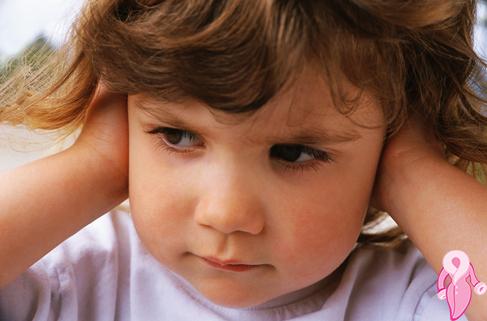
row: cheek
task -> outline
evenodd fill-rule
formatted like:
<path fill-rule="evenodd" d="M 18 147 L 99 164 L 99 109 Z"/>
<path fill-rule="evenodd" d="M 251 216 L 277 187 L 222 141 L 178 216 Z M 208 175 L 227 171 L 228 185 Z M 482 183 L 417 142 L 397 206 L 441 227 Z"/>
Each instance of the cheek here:
<path fill-rule="evenodd" d="M 174 253 L 184 248 L 184 238 L 180 237 L 183 234 L 189 218 L 187 209 L 188 203 L 185 199 L 185 193 L 177 179 L 171 176 L 169 171 L 150 163 L 147 159 L 140 162 L 131 162 L 130 169 L 130 179 L 129 193 L 131 209 L 131 213 L 135 227 L 140 238 L 151 254 L 156 257 L 162 262 L 168 263 L 169 260 L 174 259 Z"/>
<path fill-rule="evenodd" d="M 175 220 L 167 218 L 167 215 L 179 212 L 174 209 L 183 202 L 178 202 L 179 194 L 178 188 L 180 185 L 177 178 L 172 176 L 173 172 L 170 169 L 170 165 L 161 160 L 160 155 L 163 151 L 158 151 L 153 137 L 148 138 L 141 134 L 142 129 L 135 127 L 136 131 L 132 132 L 130 136 L 129 173 L 129 195 L 132 214 L 134 221 L 149 228 L 156 229 L 165 229 L 167 223 L 172 224 Z M 166 224 L 160 224 L 165 221 Z"/>
<path fill-rule="evenodd" d="M 301 198 L 297 198 L 282 205 L 281 210 L 282 217 L 279 241 L 274 243 L 273 250 L 275 260 L 287 268 L 287 273 L 296 275 L 303 283 L 307 280 L 315 279 L 326 276 L 342 263 L 353 247 L 360 231 L 364 209 L 364 204 L 352 202 L 358 195 L 341 192 L 341 189 L 325 188 L 321 187 L 321 193 L 303 193 Z"/>
<path fill-rule="evenodd" d="M 283 253 L 287 259 L 297 259 L 297 256 L 307 255 L 311 257 L 321 253 L 326 255 L 339 252 L 340 248 L 347 244 L 356 237 L 361 225 L 360 219 L 361 213 L 357 212 L 353 213 L 349 209 L 349 212 L 343 212 L 339 206 L 332 209 L 326 209 L 325 205 L 320 208 L 304 208 L 296 209 L 295 217 L 288 220 L 286 227 L 281 231 L 288 236 L 282 238 L 288 242 L 283 242 L 278 245 L 277 253 Z"/>

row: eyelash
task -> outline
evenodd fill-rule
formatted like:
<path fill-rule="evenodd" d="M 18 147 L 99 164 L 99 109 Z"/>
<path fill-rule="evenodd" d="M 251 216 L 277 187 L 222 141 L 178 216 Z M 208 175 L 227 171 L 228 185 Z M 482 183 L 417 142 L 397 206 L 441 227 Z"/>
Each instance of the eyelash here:
<path fill-rule="evenodd" d="M 334 161 L 329 152 L 326 152 L 312 148 L 308 146 L 295 144 L 279 144 L 279 146 L 302 146 L 301 153 L 305 153 L 313 156 L 315 159 L 313 160 L 295 163 L 288 161 L 280 161 L 287 170 L 304 172 L 304 171 L 312 169 L 318 171 L 324 163 L 330 163 Z M 189 136 L 192 141 L 196 136 L 196 135 L 186 130 L 168 127 L 158 127 L 146 132 L 149 134 L 154 134 L 160 136 L 164 136 L 168 130 L 177 131 L 181 132 L 185 136 Z M 178 149 L 170 146 L 170 143 L 166 143 L 165 138 L 157 140 L 157 147 L 162 149 L 170 153 L 180 154 L 189 153 L 192 151 L 188 149 Z"/>

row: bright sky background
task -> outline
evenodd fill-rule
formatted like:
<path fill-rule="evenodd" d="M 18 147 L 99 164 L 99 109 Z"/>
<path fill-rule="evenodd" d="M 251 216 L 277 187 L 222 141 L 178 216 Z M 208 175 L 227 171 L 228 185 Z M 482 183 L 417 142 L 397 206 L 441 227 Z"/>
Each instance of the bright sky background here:
<path fill-rule="evenodd" d="M 484 1 L 484 3 L 478 6 L 478 12 L 477 12 L 479 20 L 483 20 L 483 26 L 477 25 L 475 32 L 475 36 L 474 40 L 476 49 L 479 54 L 487 60 L 487 26 L 486 28 L 487 22 L 487 5 Z"/>
<path fill-rule="evenodd" d="M 40 34 L 43 34 L 50 39 L 56 45 L 62 42 L 69 27 L 84 2 L 83 0 L 0 0 L 0 56 L 8 56 L 13 55 L 21 50 Z"/>

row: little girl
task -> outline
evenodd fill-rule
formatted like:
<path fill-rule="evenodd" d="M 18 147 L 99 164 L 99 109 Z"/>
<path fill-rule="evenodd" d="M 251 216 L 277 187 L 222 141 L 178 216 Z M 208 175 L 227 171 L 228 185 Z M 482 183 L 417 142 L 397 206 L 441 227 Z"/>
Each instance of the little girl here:
<path fill-rule="evenodd" d="M 36 71 L 20 70 L 4 82 L 0 90 L 0 122 L 38 129 L 60 130 L 62 137 L 82 129 L 74 144 L 62 152 L 0 174 L 0 320 L 251 320 L 446 321 L 453 317 L 447 303 L 438 298 L 436 283 L 445 253 L 456 248 L 467 253 L 480 281 L 487 279 L 487 191 L 484 185 L 487 159 L 487 118 L 480 112 L 485 105 L 485 63 L 473 52 L 471 39 L 476 1 L 378 1 L 148 0 L 95 0 L 87 2 L 63 48 Z M 462 320 L 487 321 L 487 296 L 474 295 Z M 389 213 L 400 226 L 382 232 L 371 231 Z M 131 213 L 116 206 L 129 197 Z"/>

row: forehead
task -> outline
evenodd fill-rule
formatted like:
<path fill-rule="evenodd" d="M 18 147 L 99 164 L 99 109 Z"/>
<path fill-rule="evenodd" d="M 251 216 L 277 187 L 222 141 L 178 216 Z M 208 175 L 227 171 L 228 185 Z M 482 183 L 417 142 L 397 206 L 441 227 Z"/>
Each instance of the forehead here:
<path fill-rule="evenodd" d="M 183 120 L 179 123 L 207 126 L 217 129 L 231 129 L 235 132 L 239 131 L 251 140 L 254 133 L 258 137 L 264 135 L 271 137 L 285 136 L 290 133 L 310 134 L 310 137 L 320 135 L 324 137 L 332 137 L 338 141 L 356 140 L 360 138 L 359 127 L 355 125 L 354 121 L 368 125 L 379 125 L 382 121 L 378 106 L 372 97 L 365 91 L 360 99 L 356 110 L 352 115 L 346 116 L 340 113 L 335 106 L 329 87 L 324 80 L 315 73 L 309 71 L 303 73 L 293 84 L 280 92 L 261 108 L 251 115 L 242 115 L 211 109 L 203 103 L 198 101 L 189 99 L 182 103 L 176 104 L 158 101 L 148 96 L 138 95 L 136 106 L 141 110 L 155 117 L 165 120 Z M 344 84 L 342 88 L 349 96 L 353 96 L 361 91 L 348 84 Z"/>

